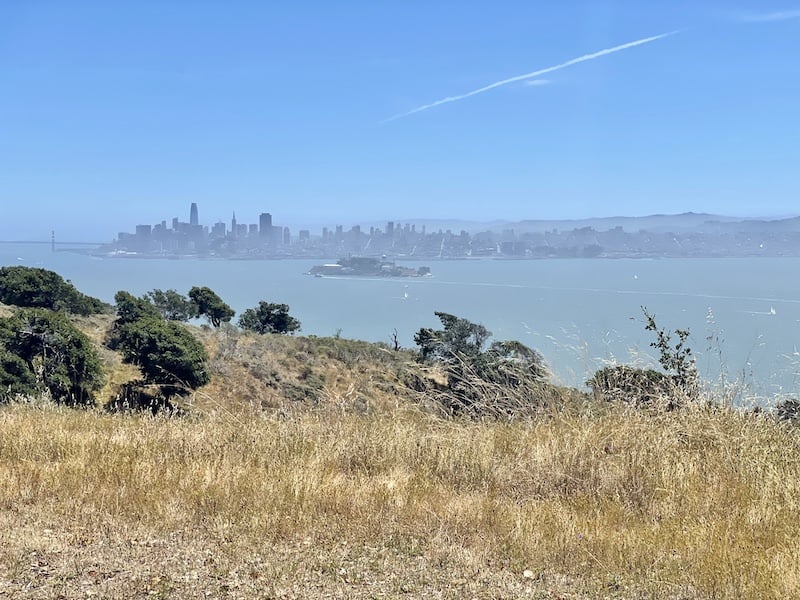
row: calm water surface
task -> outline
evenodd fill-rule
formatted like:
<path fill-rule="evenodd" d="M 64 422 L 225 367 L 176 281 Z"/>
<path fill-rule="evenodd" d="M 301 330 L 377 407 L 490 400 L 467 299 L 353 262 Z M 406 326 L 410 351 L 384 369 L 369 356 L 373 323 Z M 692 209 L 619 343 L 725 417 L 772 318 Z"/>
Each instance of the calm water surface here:
<path fill-rule="evenodd" d="M 517 339 L 543 353 L 557 381 L 579 386 L 595 369 L 610 361 L 652 364 L 651 334 L 645 331 L 640 307 L 645 304 L 664 328 L 690 328 L 701 375 L 712 384 L 723 378 L 743 384 L 745 396 L 800 392 L 800 259 L 717 259 L 508 261 L 490 260 L 428 262 L 435 276 L 423 279 L 319 278 L 303 274 L 320 261 L 291 260 L 253 261 L 130 259 L 100 259 L 69 252 L 51 253 L 48 245 L 0 244 L 0 265 L 18 264 L 54 269 L 86 293 L 111 301 L 116 290 L 124 289 L 138 295 L 154 288 L 173 288 L 185 294 L 192 285 L 207 285 L 219 293 L 238 313 L 262 300 L 289 304 L 294 315 L 302 321 L 304 334 L 333 335 L 339 332 L 343 337 L 388 342 L 395 328 L 403 345 L 411 346 L 414 332 L 424 326 L 438 326 L 434 310 L 449 312 L 483 324 L 499 339 Z"/>

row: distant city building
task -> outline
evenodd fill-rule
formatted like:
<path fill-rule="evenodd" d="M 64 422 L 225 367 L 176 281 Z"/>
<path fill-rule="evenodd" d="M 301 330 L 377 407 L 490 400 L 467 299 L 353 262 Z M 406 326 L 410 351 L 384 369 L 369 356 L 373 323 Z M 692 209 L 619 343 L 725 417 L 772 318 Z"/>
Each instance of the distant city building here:
<path fill-rule="evenodd" d="M 259 229 L 261 237 L 267 238 L 272 236 L 272 217 L 270 213 L 261 213 L 259 219 Z"/>
<path fill-rule="evenodd" d="M 189 224 L 192 226 L 199 226 L 199 220 L 197 203 L 191 203 L 190 212 L 190 217 Z"/>
<path fill-rule="evenodd" d="M 226 223 L 222 222 L 217 222 L 213 227 L 211 231 L 211 235 L 218 238 L 224 238 L 226 234 L 226 227 L 227 229 Z"/>

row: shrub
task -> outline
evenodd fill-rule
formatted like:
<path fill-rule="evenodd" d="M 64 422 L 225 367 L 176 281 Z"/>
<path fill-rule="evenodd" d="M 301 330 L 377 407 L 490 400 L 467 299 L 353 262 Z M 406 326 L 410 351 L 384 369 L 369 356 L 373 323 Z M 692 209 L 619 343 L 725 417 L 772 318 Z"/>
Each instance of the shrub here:
<path fill-rule="evenodd" d="M 0 302 L 21 307 L 34 308 L 43 308 L 53 311 L 62 311 L 82 315 L 98 314 L 110 311 L 111 307 L 98 299 L 82 294 L 70 282 L 65 280 L 58 274 L 50 270 L 20 266 L 0 267 Z"/>
<path fill-rule="evenodd" d="M 161 397 L 182 395 L 209 382 L 208 365 L 208 356 L 202 344 L 180 323 L 166 320 L 155 306 L 144 298 L 137 298 L 127 292 L 121 291 L 114 296 L 117 302 L 117 315 L 108 342 L 109 347 L 122 353 L 124 362 L 138 366 L 142 372 L 143 380 L 129 385 L 123 391 L 126 398 L 143 397 L 151 398 L 152 393 L 143 391 L 145 387 L 156 388 Z"/>
<path fill-rule="evenodd" d="M 674 408 L 676 387 L 671 377 L 656 370 L 636 368 L 625 365 L 607 366 L 597 371 L 586 383 L 597 399 L 607 401 L 620 402 L 638 407 L 655 406 L 662 404 L 669 409 Z"/>
<path fill-rule="evenodd" d="M 673 344 L 672 339 L 673 332 L 658 327 L 654 316 L 646 308 L 642 307 L 646 322 L 645 329 L 656 333 L 656 340 L 649 345 L 659 351 L 659 363 L 665 372 L 631 367 L 624 365 L 606 367 L 597 371 L 586 383 L 593 392 L 596 398 L 622 402 L 635 406 L 658 406 L 667 410 L 673 410 L 688 401 L 696 401 L 698 394 L 698 375 L 692 349 L 686 344 L 691 332 L 687 329 L 674 331 L 679 340 Z"/>
<path fill-rule="evenodd" d="M 538 352 L 517 341 L 496 341 L 484 352 L 484 346 L 492 334 L 483 326 L 447 313 L 435 312 L 444 329 L 421 328 L 413 339 L 419 347 L 420 361 L 443 366 L 447 379 L 446 388 L 436 394 L 443 405 L 452 413 L 468 413 L 476 415 L 496 415 L 504 412 L 506 406 L 516 412 L 520 406 L 520 392 L 524 390 L 530 404 L 535 404 L 542 395 L 537 391 L 544 385 L 543 380 L 546 374 L 543 359 Z"/>
<path fill-rule="evenodd" d="M 794 398 L 790 398 L 779 402 L 776 406 L 776 413 L 779 420 L 783 421 L 787 421 L 795 423 L 800 423 L 800 400 Z"/>
<path fill-rule="evenodd" d="M 0 399 L 6 400 L 17 395 L 31 395 L 46 392 L 54 401 L 70 405 L 87 405 L 94 403 L 94 394 L 102 385 L 103 375 L 98 355 L 91 341 L 70 322 L 64 315 L 43 309 L 22 309 L 11 317 L 0 319 Z"/>
<path fill-rule="evenodd" d="M 132 323 L 142 319 L 148 318 L 158 320 L 163 319 L 163 317 L 156 307 L 145 298 L 138 298 L 125 291 L 118 291 L 115 295 L 117 317 L 114 323 L 114 327 L 117 328 L 125 324 Z"/>
<path fill-rule="evenodd" d="M 143 374 L 145 383 L 159 385 L 163 390 L 170 389 L 172 393 L 180 395 L 189 389 L 195 389 L 209 382 L 207 366 L 208 356 L 204 348 L 185 327 L 173 321 L 149 319 L 143 319 L 118 327 L 115 337 L 115 347 L 121 351 L 125 362 L 139 366 Z"/>
<path fill-rule="evenodd" d="M 695 399 L 698 392 L 698 374 L 692 349 L 686 344 L 691 332 L 687 329 L 676 329 L 674 333 L 678 338 L 676 344 L 672 344 L 672 332 L 658 327 L 655 320 L 655 315 L 651 314 L 645 306 L 641 307 L 646 319 L 645 330 L 655 332 L 657 339 L 649 345 L 660 351 L 659 362 L 664 370 L 671 375 L 675 384 L 687 398 Z"/>

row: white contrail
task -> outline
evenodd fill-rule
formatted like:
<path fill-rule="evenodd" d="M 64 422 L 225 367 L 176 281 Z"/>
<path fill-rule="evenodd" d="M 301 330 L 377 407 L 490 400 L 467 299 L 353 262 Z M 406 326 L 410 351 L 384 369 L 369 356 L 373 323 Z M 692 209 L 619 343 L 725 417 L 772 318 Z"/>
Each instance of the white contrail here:
<path fill-rule="evenodd" d="M 396 115 L 385 120 L 387 122 L 411 115 L 444 104 L 460 100 L 489 91 L 493 89 L 526 79 L 537 77 L 575 65 L 638 46 L 653 42 L 680 32 L 678 30 L 638 40 L 578 57 L 557 65 L 498 81 L 475 90 L 460 95 L 447 97 L 425 105 L 420 106 L 410 111 Z"/>
<path fill-rule="evenodd" d="M 788 10 L 762 14 L 744 14 L 739 17 L 740 21 L 755 23 L 763 23 L 783 21 L 800 18 L 800 10 Z"/>

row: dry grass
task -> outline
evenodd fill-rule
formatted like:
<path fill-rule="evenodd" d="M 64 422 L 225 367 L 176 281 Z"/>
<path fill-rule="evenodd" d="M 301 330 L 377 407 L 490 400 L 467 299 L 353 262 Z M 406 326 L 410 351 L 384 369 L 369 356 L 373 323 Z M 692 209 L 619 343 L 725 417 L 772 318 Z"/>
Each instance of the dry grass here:
<path fill-rule="evenodd" d="M 195 330 L 209 352 L 212 381 L 191 399 L 192 407 L 205 411 L 223 406 L 230 410 L 266 409 L 284 414 L 316 408 L 327 410 L 332 408 L 365 414 L 386 410 L 410 399 L 411 391 L 402 381 L 408 371 L 418 369 L 410 352 L 393 352 L 384 347 L 362 341 L 332 338 L 315 338 L 244 334 L 231 328 L 216 330 L 204 329 Z"/>
<path fill-rule="evenodd" d="M 0 597 L 23 598 L 382 598 L 780 598 L 800 596 L 800 482 L 800 429 L 779 425 L 769 417 L 696 407 L 670 413 L 618 408 L 555 388 L 542 387 L 533 403 L 524 387 L 511 394 L 492 386 L 476 388 L 491 410 L 537 408 L 518 422 L 447 420 L 433 409 L 444 380 L 414 364 L 409 354 L 351 340 L 243 335 L 225 328 L 197 330 L 211 357 L 212 382 L 186 401 L 187 417 L 177 418 L 71 410 L 40 403 L 0 406 Z M 138 373 L 109 351 L 101 350 L 109 377 L 101 402 Z M 101 315 L 77 322 L 99 344 L 112 319 Z"/>
<path fill-rule="evenodd" d="M 288 417 L 256 411 L 218 411 L 171 419 L 68 410 L 45 405 L 11 405 L 0 410 L 0 596 L 34 598 L 75 597 L 338 597 L 543 598 L 550 597 L 783 598 L 800 596 L 800 483 L 800 433 L 763 417 L 700 409 L 663 415 L 612 411 L 596 416 L 561 414 L 529 423 L 473 423 L 445 421 L 407 407 L 365 415 L 309 411 Z"/>

